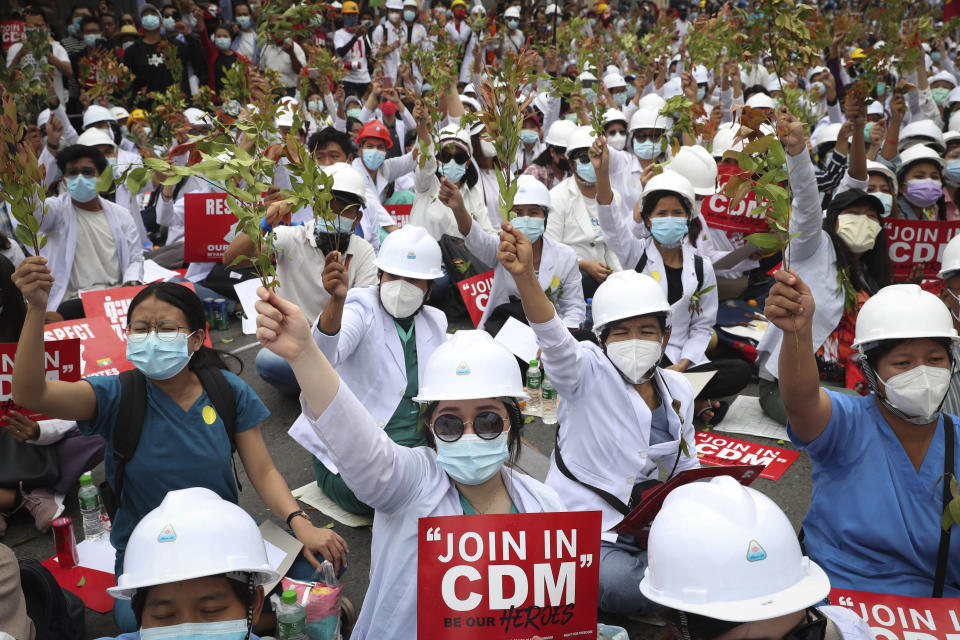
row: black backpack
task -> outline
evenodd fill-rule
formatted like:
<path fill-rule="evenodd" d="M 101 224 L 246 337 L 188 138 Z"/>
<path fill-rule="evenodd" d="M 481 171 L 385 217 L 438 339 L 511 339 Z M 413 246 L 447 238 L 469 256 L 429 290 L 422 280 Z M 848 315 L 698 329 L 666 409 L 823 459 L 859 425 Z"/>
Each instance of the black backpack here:
<path fill-rule="evenodd" d="M 147 404 L 146 376 L 137 369 L 120 372 L 121 394 L 117 422 L 113 434 L 114 487 L 110 486 L 106 481 L 100 484 L 101 498 L 110 518 L 114 518 L 122 497 L 125 467 L 135 453 L 142 430 Z M 216 412 L 222 419 L 231 447 L 231 458 L 236 449 L 235 437 L 237 413 L 233 391 L 222 370 L 216 367 L 204 367 L 195 371 L 212 403 Z M 239 488 L 239 479 L 234 461 L 234 473 Z"/>
<path fill-rule="evenodd" d="M 85 632 L 85 608 L 81 598 L 61 588 L 49 570 L 35 559 L 19 559 L 19 565 L 21 586 L 25 599 L 27 614 L 33 622 L 36 629 L 36 640 L 82 640 Z"/>

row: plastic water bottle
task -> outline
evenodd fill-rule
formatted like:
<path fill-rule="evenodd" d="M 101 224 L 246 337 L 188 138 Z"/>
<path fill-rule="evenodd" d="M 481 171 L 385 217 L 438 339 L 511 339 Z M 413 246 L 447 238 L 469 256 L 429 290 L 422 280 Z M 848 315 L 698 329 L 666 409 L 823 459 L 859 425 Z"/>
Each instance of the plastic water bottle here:
<path fill-rule="evenodd" d="M 587 298 L 586 300 L 585 319 L 581 327 L 583 330 L 592 331 L 593 327 L 592 302 L 592 298 Z"/>
<path fill-rule="evenodd" d="M 89 472 L 82 475 L 80 479 L 80 488 L 78 495 L 82 518 L 84 539 L 94 541 L 102 539 L 105 535 L 104 524 L 101 513 L 102 506 L 98 489 L 93 483 L 91 474 Z"/>
<path fill-rule="evenodd" d="M 542 406 L 542 422 L 548 425 L 553 424 L 557 424 L 557 392 L 548 378 L 544 378 L 542 384 L 541 390 Z"/>
<path fill-rule="evenodd" d="M 293 590 L 287 590 L 282 593 L 282 603 L 276 612 L 278 624 L 278 640 L 308 640 L 305 609 L 297 601 L 297 592 Z"/>
<path fill-rule="evenodd" d="M 541 407 L 541 384 L 543 375 L 539 367 L 539 362 L 535 359 L 529 362 L 529 367 L 526 373 L 525 387 L 529 397 L 526 403 L 526 409 L 527 413 L 534 413 L 539 411 Z"/>

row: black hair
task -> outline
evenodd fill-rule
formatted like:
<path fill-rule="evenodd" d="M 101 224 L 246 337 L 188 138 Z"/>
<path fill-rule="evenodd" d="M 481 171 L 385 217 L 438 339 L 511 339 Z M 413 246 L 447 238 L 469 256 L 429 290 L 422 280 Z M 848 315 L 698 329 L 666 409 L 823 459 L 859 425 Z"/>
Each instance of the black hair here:
<path fill-rule="evenodd" d="M 901 166 L 897 173 L 897 187 L 900 193 L 906 192 L 906 188 L 901 188 L 901 182 L 906 182 L 901 178 L 909 169 L 912 165 L 926 162 L 936 166 L 942 182 L 944 170 L 931 159 L 924 158 L 915 161 L 907 166 Z M 937 211 L 937 220 L 946 220 L 946 200 L 942 193 L 935 204 Z M 927 138 L 930 142 L 934 142 L 931 139 Z"/>
<path fill-rule="evenodd" d="M 156 282 L 149 284 L 136 295 L 130 303 L 127 314 L 127 321 L 128 327 L 134 310 L 141 302 L 152 297 L 169 304 L 181 310 L 187 318 L 188 328 L 192 331 L 207 330 L 207 318 L 203 303 L 194 291 L 187 286 L 171 282 Z M 194 371 L 208 367 L 228 369 L 223 359 L 224 356 L 229 356 L 239 364 L 239 370 L 242 371 L 242 361 L 231 354 L 225 354 L 202 344 L 200 348 L 190 360 L 189 368 Z"/>
<path fill-rule="evenodd" d="M 0 307 L 0 342 L 17 342 L 19 338 L 26 315 L 26 307 L 21 293 L 13 283 L 12 278 L 15 268 L 11 261 L 4 256 L 0 254 Z M 0 231 L 0 249 L 9 249 L 11 245 L 7 236 Z"/>
<path fill-rule="evenodd" d="M 58 168 L 61 173 L 65 173 L 67 164 L 82 158 L 90 158 L 96 166 L 98 173 L 102 174 L 106 170 L 108 163 L 104 154 L 95 147 L 75 144 L 69 146 L 58 152 L 56 160 Z"/>
<path fill-rule="evenodd" d="M 607 324 L 601 331 L 599 338 L 599 345 L 601 346 L 605 345 L 611 331 L 614 328 L 620 324 L 635 317 L 643 317 L 641 316 L 633 316 L 633 317 L 621 319 Z M 665 335 L 667 331 L 666 313 L 656 313 L 654 314 L 648 314 L 654 316 L 658 321 L 662 334 Z"/>
<path fill-rule="evenodd" d="M 471 158 L 467 161 L 465 173 L 462 180 L 468 187 L 473 187 L 479 182 L 479 174 L 473 161 L 472 163 L 472 150 L 470 151 Z M 439 176 L 440 163 L 438 159 L 437 162 L 437 172 Z M 439 148 L 436 152 L 439 157 Z"/>
<path fill-rule="evenodd" d="M 822 228 L 829 236 L 833 244 L 837 258 L 838 271 L 846 268 L 852 284 L 856 289 L 865 291 L 871 296 L 875 294 L 882 288 L 892 283 L 886 234 L 882 232 L 877 235 L 873 247 L 862 255 L 858 264 L 853 259 L 853 254 L 836 232 L 837 221 L 844 208 L 830 204 L 822 224 Z"/>
<path fill-rule="evenodd" d="M 248 586 L 248 582 L 242 582 L 224 575 L 218 576 L 227 580 L 234 593 L 247 611 L 254 605 L 256 597 L 256 589 L 251 590 Z M 146 602 L 146 599 L 151 587 L 148 586 L 137 590 L 131 598 L 131 606 L 136 619 L 138 629 L 142 625 L 142 617 Z"/>
<path fill-rule="evenodd" d="M 32 16 L 39 16 L 43 17 L 45 23 L 49 26 L 49 21 L 46 10 L 44 8 L 34 5 L 26 7 L 23 11 L 23 17 Z"/>
<path fill-rule="evenodd" d="M 508 414 L 510 430 L 508 434 L 508 447 L 509 453 L 508 464 L 514 465 L 519 458 L 521 451 L 521 430 L 523 426 L 523 418 L 517 401 L 512 398 L 498 398 L 503 404 Z M 420 426 L 423 430 L 428 446 L 436 450 L 437 446 L 436 441 L 431 429 L 427 425 L 438 405 L 439 401 L 433 401 L 421 408 L 420 417 Z"/>
<path fill-rule="evenodd" d="M 349 116 L 346 119 L 346 131 L 348 132 L 352 129 L 355 124 L 360 125 L 362 128 L 363 123 L 359 119 Z"/>
<path fill-rule="evenodd" d="M 696 247 L 696 243 L 702 229 L 699 217 L 693 215 L 690 206 L 684 198 L 680 197 L 677 192 L 666 190 L 654 191 L 644 198 L 641 210 L 641 217 L 645 220 L 649 220 L 652 213 L 661 199 L 667 196 L 677 197 L 688 218 L 688 237 L 692 246 Z"/>
<path fill-rule="evenodd" d="M 100 19 L 92 15 L 86 15 L 81 19 L 80 26 L 81 30 L 86 24 L 93 23 L 100 27 Z"/>
<path fill-rule="evenodd" d="M 351 156 L 354 152 L 353 143 L 348 133 L 340 131 L 330 126 L 323 128 L 311 135 L 308 141 L 309 152 L 314 153 L 318 148 L 323 147 L 332 142 L 338 145 L 347 157 Z"/>
<path fill-rule="evenodd" d="M 411 129 L 405 132 L 404 141 L 404 146 L 405 148 L 411 144 L 414 143 L 418 135 L 416 129 Z"/>
<path fill-rule="evenodd" d="M 105 18 L 113 18 L 115 25 L 119 25 L 120 21 L 119 16 L 115 12 L 109 11 L 101 14 L 99 17 L 101 21 Z"/>
<path fill-rule="evenodd" d="M 562 157 L 557 166 L 565 173 L 569 173 L 570 169 L 569 161 L 566 157 L 566 149 L 553 145 L 549 145 L 534 159 L 533 163 L 540 166 L 549 168 L 553 168 L 553 159 L 551 153 L 551 148 Z"/>
<path fill-rule="evenodd" d="M 873 371 L 877 370 L 879 361 L 893 350 L 903 343 L 916 338 L 905 338 L 903 339 L 892 339 L 879 341 L 876 345 L 865 351 L 864 355 L 867 363 Z M 953 353 L 951 348 L 952 344 L 950 339 L 946 338 L 930 338 L 944 347 L 952 364 L 953 362 Z"/>
<path fill-rule="evenodd" d="M 167 5 L 160 8 L 161 16 L 166 17 L 166 13 L 168 9 L 172 9 L 171 16 L 176 20 L 180 20 L 181 16 L 180 12 L 175 6 L 171 5 Z"/>

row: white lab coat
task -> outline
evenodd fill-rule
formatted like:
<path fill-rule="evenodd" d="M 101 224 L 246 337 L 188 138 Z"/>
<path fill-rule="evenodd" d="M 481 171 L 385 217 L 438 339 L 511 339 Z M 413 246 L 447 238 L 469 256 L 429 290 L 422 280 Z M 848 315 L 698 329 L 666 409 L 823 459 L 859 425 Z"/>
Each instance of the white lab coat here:
<path fill-rule="evenodd" d="M 555 295 L 550 299 L 566 327 L 579 328 L 585 318 L 585 306 L 577 257 L 571 248 L 543 237 L 543 244 L 540 267 L 537 275 L 540 285 L 545 291 L 552 286 L 555 277 L 561 284 L 559 295 Z M 519 292 L 513 278 L 497 260 L 498 237 L 483 233 L 474 224 L 465 239 L 466 248 L 485 264 L 495 265 L 493 285 L 478 328 L 483 329 L 487 320 L 494 309 L 502 304 L 507 303 L 512 295 L 519 298 Z"/>
<path fill-rule="evenodd" d="M 125 181 L 116 187 L 116 202 L 128 209 L 137 228 L 141 242 L 146 250 L 152 249 L 152 244 L 149 239 L 141 214 L 141 197 L 147 190 L 146 184 L 139 193 L 132 193 Z M 117 164 L 115 168 L 115 176 L 120 176 L 130 168 L 142 166 L 142 159 L 139 153 L 118 148 L 117 155 Z"/>
<path fill-rule="evenodd" d="M 427 37 L 425 26 L 416 22 L 411 24 L 406 22 L 402 20 L 396 25 L 386 21 L 374 29 L 371 39 L 371 46 L 376 57 L 381 58 L 380 49 L 385 45 L 390 45 L 399 40 L 402 45 L 382 59 L 384 76 L 390 78 L 396 82 L 399 65 L 401 61 L 400 56 L 405 47 L 410 46 L 417 48 L 419 43 Z"/>
<path fill-rule="evenodd" d="M 698 285 L 695 266 L 696 251 L 685 237 L 682 244 L 683 266 L 681 277 L 683 292 L 680 298 L 671 305 L 672 315 L 670 319 L 671 333 L 665 353 L 674 364 L 686 358 L 695 366 L 709 361 L 705 353 L 712 336 L 718 309 L 718 295 L 714 270 L 710 261 L 703 258 L 703 289 L 713 288 L 700 296 L 700 312 L 691 309 L 691 298 L 697 291 Z M 627 268 L 635 268 L 644 253 L 648 258 L 642 273 L 652 276 L 659 284 L 666 296 L 668 292 L 668 281 L 662 257 L 652 237 L 641 239 L 634 237 L 624 229 L 622 212 L 614 209 L 613 205 L 601 205 L 598 209 L 600 224 L 611 247 Z"/>
<path fill-rule="evenodd" d="M 459 238 L 463 237 L 459 232 L 455 217 L 451 209 L 439 201 L 440 181 L 436 174 L 437 168 L 437 161 L 431 144 L 428 157 L 423 168 L 416 166 L 415 173 L 415 198 L 411 210 L 410 224 L 424 227 L 432 237 L 439 241 L 443 235 L 449 235 Z M 466 182 L 461 182 L 460 189 L 467 211 L 484 232 L 491 234 L 495 233 L 491 223 L 480 180 L 472 187 L 467 186 Z"/>
<path fill-rule="evenodd" d="M 40 254 L 48 260 L 48 265 L 55 280 L 50 291 L 47 310 L 55 312 L 63 300 L 70 279 L 77 247 L 78 226 L 76 213 L 70 195 L 66 192 L 55 198 L 49 198 L 43 202 L 48 208 L 40 227 L 40 232 L 49 234 L 47 243 Z M 118 259 L 117 273 L 118 283 L 130 281 L 141 281 L 143 277 L 143 250 L 137 230 L 129 211 L 123 207 L 97 196 L 115 241 Z M 42 215 L 38 206 L 36 214 L 38 218 Z"/>
<path fill-rule="evenodd" d="M 380 428 L 384 428 L 396 410 L 407 386 L 407 379 L 403 348 L 393 318 L 385 310 L 379 300 L 379 285 L 348 290 L 339 332 L 331 336 L 319 330 L 319 318 L 314 324 L 313 337 L 343 380 L 349 385 Z M 418 376 L 422 380 L 426 363 L 433 351 L 446 341 L 447 320 L 445 314 L 434 307 L 425 305 L 415 317 L 414 323 L 417 346 Z M 322 455 L 316 455 L 332 473 L 338 473 L 337 466 L 324 450 Z M 304 424 L 305 417 L 301 414 L 294 426 Z"/>
<path fill-rule="evenodd" d="M 427 447 L 408 448 L 393 443 L 345 383 L 341 382 L 338 392 L 330 406 L 319 416 L 313 415 L 305 401 L 300 402 L 307 421 L 296 423 L 289 433 L 299 444 L 315 455 L 328 450 L 347 485 L 359 499 L 375 508 L 371 554 L 370 580 L 364 604 L 352 635 L 355 640 L 389 638 L 397 640 L 415 640 L 417 633 L 417 573 L 418 519 L 424 517 L 462 515 L 463 511 L 455 484 L 437 463 L 435 450 Z M 517 471 L 504 466 L 500 472 L 516 508 L 521 513 L 564 511 L 564 505 L 553 489 Z"/>
<path fill-rule="evenodd" d="M 595 199 L 587 199 L 581 193 L 574 176 L 569 176 L 550 190 L 552 210 L 547 222 L 545 237 L 568 246 L 573 249 L 579 260 L 603 262 L 614 271 L 621 271 L 621 262 L 605 241 L 597 216 L 597 203 Z M 619 209 L 620 196 L 614 191 L 614 202 Z"/>
<path fill-rule="evenodd" d="M 554 317 L 544 324 L 531 323 L 542 351 L 542 361 L 546 375 L 558 392 L 559 447 L 566 467 L 581 481 L 603 489 L 628 504 L 634 484 L 657 477 L 657 463 L 661 463 L 669 472 L 675 464 L 678 471 L 699 467 L 693 422 L 694 397 L 691 385 L 681 373 L 657 368 L 657 385 L 666 407 L 669 431 L 674 440 L 650 446 L 651 412 L 638 392 L 625 380 L 600 348 L 589 342 L 578 342 L 563 325 L 558 316 Z M 602 539 L 615 542 L 617 534 L 610 531 L 624 516 L 591 490 L 563 475 L 556 466 L 554 452 L 546 482 L 561 495 L 570 510 L 600 510 L 602 514 Z M 681 436 L 686 443 L 689 456 L 683 453 L 680 444 Z"/>

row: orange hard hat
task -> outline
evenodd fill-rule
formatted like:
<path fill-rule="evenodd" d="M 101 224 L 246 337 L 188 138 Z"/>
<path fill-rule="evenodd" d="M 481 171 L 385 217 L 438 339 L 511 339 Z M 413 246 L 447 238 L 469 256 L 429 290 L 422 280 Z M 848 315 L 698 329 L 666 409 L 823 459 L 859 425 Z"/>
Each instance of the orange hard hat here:
<path fill-rule="evenodd" d="M 393 143 L 386 126 L 378 120 L 371 120 L 362 127 L 356 139 L 357 144 L 360 145 L 364 139 L 373 138 L 384 141 L 387 149 L 391 148 Z"/>

